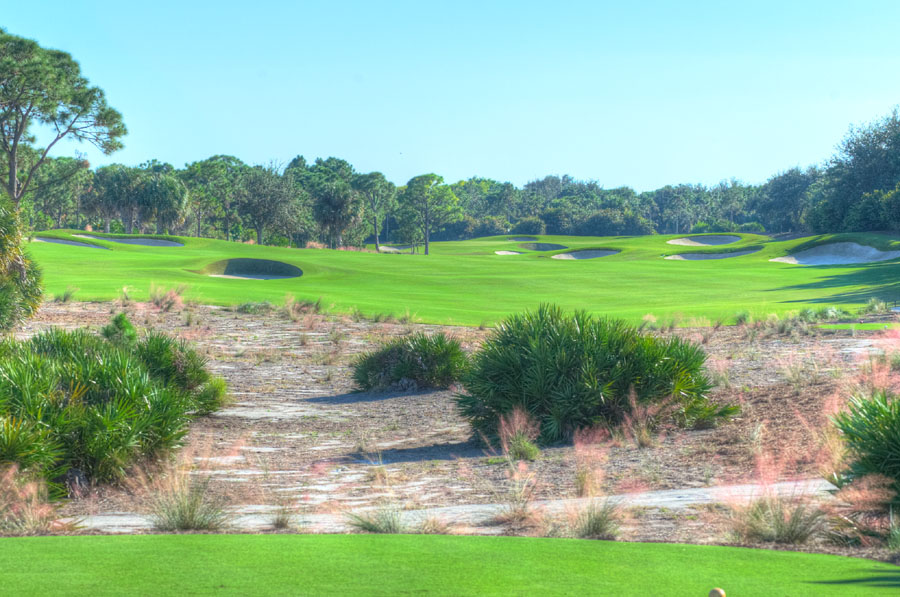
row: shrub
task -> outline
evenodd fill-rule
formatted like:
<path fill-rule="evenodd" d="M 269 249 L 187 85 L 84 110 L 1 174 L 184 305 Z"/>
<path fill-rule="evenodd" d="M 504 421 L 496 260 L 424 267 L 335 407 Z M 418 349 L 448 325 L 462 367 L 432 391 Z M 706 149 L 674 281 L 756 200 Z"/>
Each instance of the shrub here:
<path fill-rule="evenodd" d="M 557 306 L 543 305 L 536 310 L 511 317 L 498 326 L 472 358 L 470 368 L 462 379 L 466 393 L 457 396 L 457 405 L 475 430 L 489 438 L 496 437 L 501 417 L 520 407 L 539 423 L 541 442 L 550 442 L 569 437 L 576 429 L 619 424 L 630 411 L 629 397 L 632 391 L 637 403 L 643 405 L 671 401 L 673 419 L 680 425 L 706 424 L 735 412 L 735 407 L 713 407 L 706 396 L 711 384 L 704 371 L 706 355 L 698 345 L 676 337 L 663 338 L 642 334 L 638 328 L 619 320 L 594 318 L 582 311 L 567 316 Z"/>
<path fill-rule="evenodd" d="M 747 222 L 742 224 L 738 226 L 737 231 L 743 233 L 753 233 L 764 234 L 766 230 L 764 226 L 761 223 L 753 221 L 755 222 Z"/>
<path fill-rule="evenodd" d="M 151 520 L 155 529 L 162 531 L 182 531 L 197 530 L 214 531 L 223 529 L 229 524 L 230 518 L 221 501 L 211 496 L 208 491 L 209 479 L 199 480 L 193 479 L 188 475 L 181 475 L 178 482 L 174 483 L 171 487 L 155 496 L 152 506 Z"/>
<path fill-rule="evenodd" d="M 586 507 L 577 512 L 573 524 L 573 533 L 577 538 L 591 539 L 612 540 L 618 537 L 622 515 L 620 507 L 616 502 L 609 500 L 591 500 Z"/>
<path fill-rule="evenodd" d="M 224 399 L 224 383 L 205 370 L 205 361 L 186 345 L 156 333 L 139 340 L 130 340 L 133 328 L 125 316 L 118 316 L 103 332 L 109 340 L 84 330 L 66 331 L 52 328 L 25 341 L 8 340 L 0 343 L 0 463 L 13 463 L 24 472 L 43 477 L 54 496 L 64 492 L 60 484 L 68 473 L 97 483 L 121 479 L 129 467 L 179 446 L 193 415 L 215 409 Z"/>
<path fill-rule="evenodd" d="M 40 270 L 23 249 L 21 227 L 18 220 L 18 216 L 7 200 L 0 196 L 0 332 L 7 331 L 33 315 L 40 304 L 42 291 Z"/>
<path fill-rule="evenodd" d="M 509 233 L 525 235 L 542 235 L 546 233 L 546 226 L 543 220 L 535 216 L 530 216 L 521 219 L 514 225 Z"/>
<path fill-rule="evenodd" d="M 732 512 L 733 533 L 742 542 L 769 542 L 785 544 L 802 544 L 822 531 L 824 527 L 825 517 L 823 512 L 805 500 L 794 497 L 771 496 L 755 500 L 748 505 L 734 508 Z"/>
<path fill-rule="evenodd" d="M 876 389 L 868 395 L 863 394 L 852 397 L 849 403 L 848 410 L 835 416 L 833 420 L 846 446 L 849 458 L 849 469 L 845 474 L 848 480 L 857 479 L 876 474 L 885 476 L 893 481 L 892 489 L 900 496 L 900 401 L 896 395 L 885 389 Z M 900 503 L 900 499 L 894 497 L 894 503 Z"/>
<path fill-rule="evenodd" d="M 106 339 L 114 344 L 129 346 L 133 345 L 137 339 L 137 332 L 127 317 L 125 313 L 119 313 L 105 326 L 101 329 L 101 333 Z"/>
<path fill-rule="evenodd" d="M 428 335 L 420 332 L 402 338 L 398 338 L 384 343 L 377 349 L 360 355 L 353 364 L 355 382 L 362 390 L 385 389 L 393 385 L 413 383 L 418 387 L 447 388 L 461 377 L 468 364 L 468 358 L 462 349 L 459 341 L 442 333 Z"/>
<path fill-rule="evenodd" d="M 408 532 L 407 527 L 403 521 L 401 512 L 396 509 L 387 507 L 383 507 L 376 510 L 359 514 L 355 513 L 348 513 L 347 516 L 349 525 L 359 531 L 370 533 L 387 534 L 398 534 Z"/>

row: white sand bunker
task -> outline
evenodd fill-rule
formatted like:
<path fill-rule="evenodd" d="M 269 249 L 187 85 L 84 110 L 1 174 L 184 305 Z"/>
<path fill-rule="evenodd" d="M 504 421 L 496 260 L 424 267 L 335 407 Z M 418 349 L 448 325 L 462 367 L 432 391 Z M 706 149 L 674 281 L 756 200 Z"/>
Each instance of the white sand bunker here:
<path fill-rule="evenodd" d="M 738 236 L 732 235 L 701 235 L 668 240 L 667 244 L 686 246 L 715 246 L 733 243 L 742 239 Z"/>
<path fill-rule="evenodd" d="M 503 250 L 499 250 L 494 252 L 496 253 L 494 254 L 499 255 L 509 256 L 512 255 L 519 255 L 523 254 L 522 252 L 512 251 Z"/>
<path fill-rule="evenodd" d="M 379 248 L 379 252 L 384 253 L 398 253 L 409 250 L 413 247 L 410 245 L 403 245 L 395 246 L 381 245 Z"/>
<path fill-rule="evenodd" d="M 184 247 L 182 243 L 167 240 L 151 238 L 122 238 L 106 237 L 90 235 L 72 235 L 81 238 L 85 238 L 125 244 L 145 246 L 156 247 Z"/>
<path fill-rule="evenodd" d="M 770 259 L 770 261 L 784 263 L 802 265 L 834 265 L 868 263 L 895 259 L 900 257 L 900 251 L 882 251 L 873 247 L 863 245 L 853 242 L 838 242 L 818 246 L 813 248 L 797 252 L 791 255 Z"/>
<path fill-rule="evenodd" d="M 567 260 L 577 260 L 601 258 L 619 253 L 619 251 L 617 250 L 588 249 L 568 252 L 551 256 L 552 259 Z"/>
<path fill-rule="evenodd" d="M 302 276 L 303 272 L 300 268 L 283 262 L 270 260 L 246 258 L 234 258 L 213 263 L 197 273 L 205 274 L 211 277 L 235 279 L 268 280 L 294 278 Z"/>
<path fill-rule="evenodd" d="M 99 249 L 106 249 L 106 247 L 99 246 L 81 242 L 55 238 L 43 237 L 35 237 L 34 240 L 36 242 L 40 242 L 60 244 L 83 247 Z"/>
<path fill-rule="evenodd" d="M 754 253 L 760 250 L 759 248 L 749 250 L 729 252 L 725 253 L 707 253 L 679 254 L 666 256 L 665 259 L 670 260 L 682 260 L 697 261 L 723 259 L 738 257 Z"/>

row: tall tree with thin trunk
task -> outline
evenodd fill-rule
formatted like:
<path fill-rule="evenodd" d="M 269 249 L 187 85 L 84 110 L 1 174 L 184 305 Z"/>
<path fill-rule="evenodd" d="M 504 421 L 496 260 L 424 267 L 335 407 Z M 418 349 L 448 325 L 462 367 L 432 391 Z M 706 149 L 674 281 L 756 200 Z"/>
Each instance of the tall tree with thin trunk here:
<path fill-rule="evenodd" d="M 294 199 L 293 186 L 290 179 L 281 175 L 277 164 L 271 163 L 269 165 L 247 168 L 241 179 L 241 185 L 239 209 L 242 216 L 256 231 L 257 244 L 263 244 L 265 230 L 274 225 L 289 207 L 290 202 Z"/>
<path fill-rule="evenodd" d="M 79 64 L 67 53 L 43 48 L 34 41 L 12 35 L 0 28 L 0 156 L 2 160 L 3 188 L 17 211 L 39 168 L 47 161 L 50 151 L 63 139 L 92 143 L 108 155 L 122 147 L 121 139 L 127 132 L 120 113 L 108 105 L 103 90 L 92 85 L 81 74 Z M 38 124 L 44 133 L 39 144 L 33 128 Z"/>
<path fill-rule="evenodd" d="M 376 251 L 380 251 L 379 240 L 380 222 L 386 214 L 390 213 L 396 205 L 396 186 L 386 179 L 381 172 L 373 172 L 368 174 L 358 174 L 353 177 L 352 185 L 366 200 L 366 217 L 371 221 Z"/>
<path fill-rule="evenodd" d="M 430 237 L 432 232 L 447 224 L 457 221 L 462 217 L 458 199 L 449 186 L 442 183 L 444 178 L 432 173 L 411 178 L 401 196 L 400 201 L 401 209 L 407 218 L 413 219 L 422 232 L 425 248 L 425 254 L 429 255 Z"/>

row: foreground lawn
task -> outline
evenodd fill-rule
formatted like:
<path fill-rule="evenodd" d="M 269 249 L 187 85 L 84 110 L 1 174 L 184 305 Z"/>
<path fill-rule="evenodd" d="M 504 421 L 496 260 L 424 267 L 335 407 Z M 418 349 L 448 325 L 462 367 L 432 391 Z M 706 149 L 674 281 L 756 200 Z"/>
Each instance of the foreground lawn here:
<path fill-rule="evenodd" d="M 730 596 L 763 595 L 890 595 L 900 590 L 900 567 L 860 559 L 725 547 L 601 542 L 553 539 L 432 536 L 310 535 L 152 535 L 0 539 L 0 588 L 7 595 L 414 595 L 706 595 L 713 586 L 723 587 Z"/>
<path fill-rule="evenodd" d="M 798 266 L 768 261 L 810 241 L 853 241 L 886 249 L 897 249 L 900 245 L 893 237 L 874 234 L 845 234 L 777 242 L 761 236 L 745 234 L 733 245 L 707 248 L 666 245 L 673 236 L 616 237 L 607 238 L 543 236 L 539 239 L 575 249 L 598 248 L 618 250 L 618 254 L 591 260 L 557 260 L 549 257 L 565 250 L 535 251 L 507 236 L 456 242 L 433 243 L 430 256 L 262 247 L 205 239 L 183 238 L 184 247 L 148 247 L 73 238 L 65 231 L 38 234 L 95 244 L 109 250 L 33 242 L 28 249 L 44 271 L 46 290 L 52 295 L 63 293 L 68 287 L 78 288 L 74 300 L 110 300 L 118 297 L 126 285 L 132 298 L 146 301 L 151 284 L 170 288 L 186 284 L 186 298 L 210 304 L 231 305 L 252 301 L 282 302 L 287 294 L 312 301 L 321 297 L 326 309 L 347 314 L 358 308 L 366 317 L 377 314 L 410 315 L 422 322 L 473 325 L 490 323 L 543 302 L 555 302 L 567 309 L 583 308 L 598 313 L 637 320 L 649 313 L 660 319 L 701 317 L 730 320 L 739 310 L 763 317 L 808 306 L 864 304 L 871 296 L 890 301 L 900 300 L 900 262 L 889 261 L 864 265 Z M 299 278 L 263 280 L 210 278 L 212 264 L 230 258 L 253 258 L 279 261 L 299 267 L 304 274 Z M 701 261 L 674 261 L 661 258 L 676 253 L 704 253 L 760 249 L 736 258 Z M 498 250 L 523 252 L 519 255 L 495 255 Z"/>

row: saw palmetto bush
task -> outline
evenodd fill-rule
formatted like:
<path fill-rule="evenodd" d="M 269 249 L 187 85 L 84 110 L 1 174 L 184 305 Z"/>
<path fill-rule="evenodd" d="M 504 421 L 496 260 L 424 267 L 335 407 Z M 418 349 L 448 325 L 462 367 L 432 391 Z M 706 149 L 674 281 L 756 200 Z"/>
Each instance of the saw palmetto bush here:
<path fill-rule="evenodd" d="M 23 249 L 21 230 L 15 211 L 0 196 L 0 332 L 8 331 L 32 315 L 39 306 L 42 292 L 40 271 Z"/>
<path fill-rule="evenodd" d="M 848 482 L 874 475 L 885 476 L 893 482 L 894 502 L 900 504 L 900 397 L 887 389 L 876 389 L 869 392 L 863 392 L 852 397 L 848 406 L 848 410 L 837 415 L 833 419 L 847 450 L 849 469 L 844 473 L 843 480 Z"/>
<path fill-rule="evenodd" d="M 699 345 L 676 337 L 663 338 L 642 333 L 638 328 L 620 320 L 593 317 L 583 312 L 567 314 L 554 305 L 542 305 L 536 310 L 512 316 L 499 325 L 472 358 L 467 372 L 463 377 L 464 392 L 457 396 L 457 404 L 476 432 L 490 439 L 496 438 L 501 419 L 519 407 L 540 424 L 539 440 L 544 443 L 565 439 L 581 428 L 619 424 L 635 405 L 668 403 L 664 415 L 681 426 L 709 425 L 736 412 L 736 407 L 713 405 L 706 396 L 711 384 L 704 370 L 706 355 Z"/>
<path fill-rule="evenodd" d="M 460 378 L 468 365 L 468 358 L 458 340 L 441 333 L 430 335 L 420 332 L 385 342 L 375 350 L 360 355 L 353 364 L 355 383 L 363 390 L 380 390 L 407 384 L 425 388 L 447 388 Z"/>
<path fill-rule="evenodd" d="M 92 482 L 118 481 L 135 463 L 156 457 L 180 445 L 192 417 L 217 408 L 224 395 L 224 382 L 210 375 L 202 358 L 186 345 L 153 333 L 127 342 L 113 341 L 85 330 L 68 331 L 52 329 L 24 341 L 6 340 L 0 343 L 0 465 L 16 465 L 21 473 L 42 478 L 50 483 L 51 490 L 61 490 L 62 481 L 73 468 Z M 131 327 L 126 319 L 118 318 L 118 325 L 127 330 Z"/>

